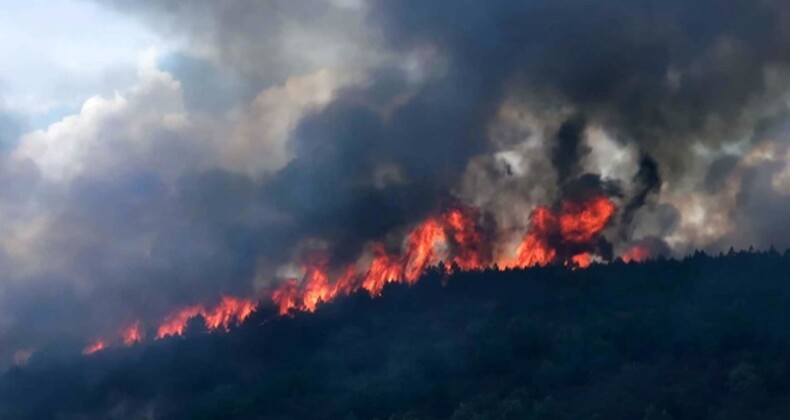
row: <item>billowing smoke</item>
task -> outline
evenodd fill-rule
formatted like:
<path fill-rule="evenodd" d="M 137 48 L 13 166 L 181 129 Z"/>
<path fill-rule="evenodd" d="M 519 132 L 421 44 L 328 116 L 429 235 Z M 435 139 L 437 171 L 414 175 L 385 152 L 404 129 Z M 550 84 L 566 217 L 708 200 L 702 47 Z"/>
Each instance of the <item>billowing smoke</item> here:
<path fill-rule="evenodd" d="M 0 292 L 0 361 L 26 360 L 55 347 L 81 350 L 179 333 L 196 316 L 210 329 L 223 328 L 246 317 L 252 301 L 274 297 L 280 308 L 310 308 L 335 295 L 363 289 L 375 294 L 389 280 L 413 281 L 414 271 L 440 261 L 463 268 L 557 263 L 583 267 L 593 261 L 632 260 L 684 254 L 696 248 L 790 246 L 790 236 L 780 216 L 788 209 L 790 186 L 786 122 L 790 75 L 790 7 L 785 1 L 548 1 L 292 0 L 232 3 L 203 0 L 181 5 L 165 0 L 116 1 L 101 4 L 133 15 L 181 47 L 176 55 L 141 60 L 137 85 L 113 97 L 89 99 L 80 112 L 42 130 L 18 135 L 0 126 L 4 143 L 0 160 L 0 214 L 2 278 Z M 585 220 L 581 228 L 568 220 Z"/>

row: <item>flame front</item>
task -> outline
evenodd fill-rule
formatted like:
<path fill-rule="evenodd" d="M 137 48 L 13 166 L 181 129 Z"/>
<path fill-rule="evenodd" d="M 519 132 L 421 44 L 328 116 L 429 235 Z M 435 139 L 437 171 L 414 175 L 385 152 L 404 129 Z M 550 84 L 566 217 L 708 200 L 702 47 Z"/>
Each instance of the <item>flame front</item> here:
<path fill-rule="evenodd" d="M 187 325 L 190 320 L 199 316 L 203 317 L 205 327 L 210 331 L 221 329 L 228 330 L 231 325 L 242 322 L 254 311 L 256 306 L 254 301 L 247 299 L 226 296 L 221 299 L 218 305 L 210 309 L 206 309 L 203 305 L 188 306 L 176 311 L 167 317 L 157 330 L 156 338 L 159 339 L 169 336 L 183 335 Z"/>
<path fill-rule="evenodd" d="M 254 312 L 256 305 L 252 300 L 238 298 L 229 296 L 224 296 L 219 303 L 213 310 L 203 312 L 202 314 L 205 319 L 205 325 L 211 332 L 221 328 L 226 331 L 229 330 L 230 326 L 242 322 Z"/>
<path fill-rule="evenodd" d="M 143 340 L 143 335 L 140 324 L 139 319 L 125 328 L 121 332 L 121 336 L 123 344 L 128 347 L 133 345 Z"/>
<path fill-rule="evenodd" d="M 413 284 L 428 267 L 444 262 L 452 264 L 461 270 L 473 270 L 488 267 L 494 260 L 488 251 L 490 247 L 480 226 L 478 212 L 472 208 L 457 207 L 429 217 L 406 234 L 400 253 L 390 251 L 383 243 L 371 243 L 367 252 L 357 263 L 353 264 L 334 282 L 330 280 L 328 260 L 317 258 L 304 266 L 302 279 L 288 279 L 273 293 L 272 298 L 282 316 L 293 310 L 313 312 L 321 302 L 328 302 L 340 295 L 347 295 L 362 288 L 373 296 L 378 296 L 386 284 L 392 282 Z M 530 215 L 530 227 L 516 250 L 515 256 L 495 259 L 505 267 L 520 268 L 563 262 L 574 267 L 585 268 L 591 264 L 594 243 L 616 212 L 615 204 L 602 195 L 586 201 L 567 201 L 562 203 L 559 214 L 544 206 L 537 207 Z M 356 267 L 368 267 L 358 272 Z M 577 249 L 570 255 L 569 249 Z"/>
<path fill-rule="evenodd" d="M 487 253 L 487 246 L 477 222 L 478 214 L 472 209 L 451 209 L 444 217 L 445 221 L 450 228 L 455 245 L 453 250 L 454 252 L 453 262 L 462 270 L 472 270 L 481 268 L 489 264 L 490 257 Z"/>
<path fill-rule="evenodd" d="M 301 277 L 286 279 L 270 296 L 281 316 L 294 311 L 314 312 L 320 304 L 363 289 L 372 296 L 379 296 L 386 284 L 392 282 L 414 284 L 427 268 L 443 262 L 452 264 L 450 268 L 467 271 L 488 268 L 496 261 L 498 266 L 509 268 L 522 268 L 561 263 L 573 268 L 587 268 L 593 260 L 603 231 L 614 217 L 616 210 L 614 203 L 604 196 L 597 196 L 587 200 L 560 202 L 557 212 L 546 206 L 538 206 L 531 213 L 529 227 L 512 255 L 492 255 L 491 236 L 483 232 L 479 210 L 468 207 L 455 207 L 429 217 L 406 234 L 399 251 L 390 249 L 382 242 L 369 243 L 361 258 L 340 270 L 334 270 L 325 254 L 309 255 L 301 265 Z M 200 316 L 209 331 L 228 330 L 230 326 L 244 321 L 255 311 L 256 305 L 253 300 L 229 296 L 224 296 L 215 307 L 207 307 L 201 304 L 184 307 L 169 314 L 157 327 L 155 339 L 183 335 L 189 321 Z M 120 331 L 123 345 L 129 346 L 144 340 L 143 330 L 139 319 Z M 635 246 L 623 255 L 623 261 L 642 261 L 649 257 L 648 249 Z M 107 341 L 97 339 L 84 349 L 83 354 L 92 354 L 107 347 Z"/>
<path fill-rule="evenodd" d="M 372 295 L 379 295 L 386 283 L 397 281 L 403 277 L 403 269 L 398 256 L 388 252 L 383 244 L 375 243 L 372 247 L 373 258 L 361 286 Z"/>
<path fill-rule="evenodd" d="M 446 237 L 444 229 L 439 221 L 431 218 L 427 220 L 416 229 L 409 234 L 407 238 L 407 249 L 404 256 L 405 276 L 405 280 L 410 284 L 414 283 L 429 265 L 434 264 L 438 262 L 436 245 L 446 243 Z"/>
<path fill-rule="evenodd" d="M 528 267 L 548 265 L 555 260 L 557 253 L 549 244 L 550 235 L 557 223 L 557 218 L 548 207 L 539 206 L 530 214 L 530 226 L 527 233 L 517 249 L 516 256 L 511 262 L 502 264 L 507 267 Z"/>
<path fill-rule="evenodd" d="M 584 201 L 562 201 L 559 214 L 555 214 L 549 207 L 538 206 L 530 215 L 530 228 L 517 248 L 516 257 L 511 260 L 505 260 L 503 266 L 514 268 L 520 268 L 546 265 L 560 261 L 575 267 L 584 268 L 590 266 L 592 256 L 589 250 L 595 248 L 595 243 L 616 212 L 616 206 L 607 197 L 600 196 Z M 571 252 L 581 248 L 582 252 Z"/>

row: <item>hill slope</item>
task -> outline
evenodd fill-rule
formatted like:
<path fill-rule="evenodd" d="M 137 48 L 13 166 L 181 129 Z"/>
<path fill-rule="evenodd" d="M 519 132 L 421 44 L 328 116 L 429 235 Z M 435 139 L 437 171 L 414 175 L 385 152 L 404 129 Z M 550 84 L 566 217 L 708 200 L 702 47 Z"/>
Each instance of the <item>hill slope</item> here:
<path fill-rule="evenodd" d="M 415 286 L 390 285 L 377 300 L 360 293 L 321 307 L 316 313 L 274 318 L 274 308 L 262 308 L 244 324 L 226 334 L 192 332 L 185 338 L 168 339 L 123 350 L 109 350 L 87 358 L 32 363 L 24 368 L 15 368 L 0 377 L 0 418 L 129 418 L 504 419 L 601 418 L 643 419 L 702 418 L 790 418 L 790 255 L 741 253 L 715 259 L 700 255 L 681 261 L 664 261 L 633 265 L 618 263 L 574 271 L 561 267 L 501 272 L 492 271 L 446 274 L 435 268 Z"/>

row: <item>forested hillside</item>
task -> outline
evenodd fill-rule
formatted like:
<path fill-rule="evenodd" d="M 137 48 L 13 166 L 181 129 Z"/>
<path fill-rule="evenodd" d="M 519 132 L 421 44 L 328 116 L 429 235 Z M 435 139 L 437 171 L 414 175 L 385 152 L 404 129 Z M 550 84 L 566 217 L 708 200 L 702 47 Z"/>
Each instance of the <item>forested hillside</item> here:
<path fill-rule="evenodd" d="M 448 273 L 442 268 L 433 268 L 416 285 L 390 284 L 377 299 L 360 292 L 320 307 L 316 312 L 279 317 L 274 307 L 261 307 L 246 322 L 227 333 L 202 331 L 197 321 L 186 335 L 138 345 L 128 349 L 108 350 L 89 357 L 33 357 L 28 365 L 11 369 L 0 378 L 0 419 L 145 418 L 382 419 L 743 419 L 790 418 L 790 255 L 767 251 L 712 257 L 699 253 L 682 261 L 666 260 L 635 264 L 614 263 L 573 270 L 560 266 L 524 270 Z"/>

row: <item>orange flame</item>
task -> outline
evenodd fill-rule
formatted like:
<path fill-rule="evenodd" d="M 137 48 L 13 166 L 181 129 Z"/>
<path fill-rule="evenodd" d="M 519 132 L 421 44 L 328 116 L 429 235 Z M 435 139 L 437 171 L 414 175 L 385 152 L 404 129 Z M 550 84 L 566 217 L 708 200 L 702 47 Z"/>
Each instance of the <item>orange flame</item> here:
<path fill-rule="evenodd" d="M 328 265 L 326 258 L 314 256 L 311 262 L 303 266 L 304 276 L 301 284 L 295 279 L 289 279 L 273 292 L 272 299 L 279 309 L 279 314 L 284 315 L 294 309 L 313 312 L 321 302 L 329 302 L 340 294 L 350 294 L 358 288 L 356 282 L 357 274 L 355 265 L 350 265 L 334 283 L 330 283 L 327 273 Z"/>
<path fill-rule="evenodd" d="M 252 300 L 244 299 L 228 296 L 224 296 L 219 303 L 213 310 L 204 312 L 205 324 L 208 329 L 212 331 L 221 328 L 227 331 L 235 323 L 241 323 L 255 311 L 255 304 Z"/>
<path fill-rule="evenodd" d="M 313 312 L 319 302 L 327 302 L 339 295 L 347 295 L 364 288 L 372 296 L 378 296 L 388 282 L 405 282 L 412 285 L 426 269 L 448 258 L 464 271 L 484 267 L 487 263 L 484 251 L 486 247 L 476 221 L 476 212 L 471 209 L 453 208 L 442 214 L 430 217 L 407 234 L 404 240 L 402 254 L 390 253 L 382 243 L 372 243 L 369 248 L 367 268 L 364 272 L 358 271 L 357 267 L 365 264 L 359 263 L 350 265 L 334 282 L 330 281 L 327 273 L 328 261 L 324 260 L 315 261 L 303 267 L 304 273 L 301 283 L 296 279 L 289 279 L 273 292 L 272 299 L 279 309 L 280 314 L 285 314 L 294 309 Z"/>
<path fill-rule="evenodd" d="M 407 250 L 405 256 L 405 278 L 408 283 L 413 285 L 428 266 L 435 264 L 439 262 L 436 248 L 437 244 L 442 244 L 447 242 L 445 232 L 440 222 L 434 219 L 428 219 L 421 225 L 410 233 L 407 238 Z"/>
<path fill-rule="evenodd" d="M 402 265 L 398 256 L 389 253 L 383 245 L 377 243 L 372 246 L 373 257 L 365 277 L 362 283 L 362 287 L 374 296 L 379 295 L 381 291 L 386 283 L 398 281 L 402 278 L 403 272 Z"/>
<path fill-rule="evenodd" d="M 349 266 L 342 276 L 332 282 L 327 274 L 329 263 L 323 258 L 303 266 L 304 274 L 301 281 L 290 279 L 273 292 L 272 299 L 279 309 L 280 314 L 286 314 L 293 310 L 314 311 L 319 302 L 327 302 L 342 294 L 346 295 L 363 288 L 372 296 L 379 296 L 385 285 L 390 282 L 402 282 L 413 284 L 427 268 L 443 261 L 453 262 L 462 270 L 471 270 L 486 267 L 490 262 L 490 257 L 487 253 L 487 244 L 478 225 L 476 210 L 469 208 L 452 208 L 442 213 L 429 217 L 405 236 L 402 254 L 389 252 L 382 243 L 372 243 L 369 249 L 369 262 L 364 275 L 360 276 L 356 268 L 359 263 Z M 559 257 L 559 251 L 552 243 L 558 236 L 563 243 L 588 246 L 601 232 L 614 214 L 616 209 L 613 203 L 602 195 L 591 200 L 579 202 L 564 201 L 559 215 L 554 214 L 550 208 L 542 206 L 535 209 L 530 216 L 530 228 L 517 249 L 516 256 L 503 265 L 510 267 L 529 267 L 553 263 Z M 586 269 L 591 263 L 592 255 L 586 251 L 568 258 L 567 264 Z"/>
<path fill-rule="evenodd" d="M 650 249 L 639 245 L 635 245 L 626 252 L 621 258 L 625 263 L 636 262 L 643 262 L 649 259 L 651 255 Z"/>
<path fill-rule="evenodd" d="M 559 218 L 560 229 L 563 239 L 576 243 L 589 243 L 603 230 L 617 209 L 612 202 L 603 196 L 599 196 L 589 201 L 579 202 L 567 201 L 563 202 L 562 208 L 562 212 Z"/>
<path fill-rule="evenodd" d="M 201 314 L 205 310 L 200 306 L 191 306 L 183 308 L 168 316 L 165 320 L 159 327 L 157 331 L 156 338 L 159 339 L 169 336 L 182 335 L 189 320 Z"/>
<path fill-rule="evenodd" d="M 221 327 L 227 331 L 232 324 L 242 322 L 255 310 L 255 303 L 251 300 L 225 296 L 216 307 L 208 310 L 202 305 L 195 305 L 182 308 L 173 313 L 167 317 L 157 330 L 156 338 L 159 339 L 169 336 L 183 335 L 188 322 L 199 315 L 204 318 L 204 324 L 209 331 L 214 331 Z"/>
<path fill-rule="evenodd" d="M 106 344 L 103 340 L 99 339 L 95 339 L 92 343 L 83 349 L 82 354 L 85 355 L 91 355 L 103 350 L 106 348 Z"/>
<path fill-rule="evenodd" d="M 454 251 L 455 255 L 452 261 L 462 270 L 472 270 L 482 268 L 488 264 L 488 259 L 485 253 L 486 246 L 482 234 L 479 232 L 478 225 L 475 219 L 477 215 L 472 209 L 452 209 L 444 215 L 444 220 L 452 233 L 452 237 L 455 243 Z"/>
<path fill-rule="evenodd" d="M 588 253 L 581 253 L 583 254 L 578 254 L 572 257 L 571 261 L 573 266 L 580 268 L 588 268 L 591 264 L 591 255 Z"/>
<path fill-rule="evenodd" d="M 543 206 L 539 206 L 530 214 L 530 227 L 522 242 L 518 246 L 515 259 L 511 262 L 503 265 L 510 267 L 526 267 L 541 266 L 549 264 L 554 261 L 557 251 L 550 247 L 548 243 L 548 238 L 557 223 L 556 217 L 549 208 Z"/>
<path fill-rule="evenodd" d="M 341 276 L 339 277 L 334 286 L 334 295 L 348 295 L 352 293 L 358 289 L 359 285 L 356 283 L 358 275 L 356 265 L 353 264 L 348 266 Z"/>
<path fill-rule="evenodd" d="M 300 296 L 299 286 L 296 279 L 288 279 L 276 290 L 273 292 L 272 297 L 273 302 L 278 306 L 280 315 L 285 315 L 292 309 L 297 307 Z"/>
<path fill-rule="evenodd" d="M 133 345 L 143 340 L 143 334 L 140 326 L 140 322 L 141 321 L 137 320 L 122 330 L 120 334 L 122 339 L 123 344 L 128 347 Z"/>
<path fill-rule="evenodd" d="M 333 282 L 330 278 L 330 264 L 325 256 L 314 256 L 302 265 L 302 279 L 287 279 L 270 296 L 282 316 L 294 310 L 314 312 L 321 302 L 328 302 L 340 295 L 348 295 L 364 288 L 371 296 L 379 296 L 386 284 L 392 282 L 414 284 L 427 268 L 443 261 L 451 262 L 461 270 L 468 271 L 487 267 L 492 261 L 489 244 L 480 227 L 478 210 L 468 207 L 456 207 L 430 217 L 413 229 L 405 236 L 400 253 L 390 251 L 380 242 L 371 243 L 365 256 L 356 262 L 347 266 Z M 530 215 L 530 226 L 518 246 L 514 258 L 496 258 L 501 266 L 513 268 L 540 266 L 551 264 L 562 258 L 566 265 L 576 268 L 587 268 L 591 263 L 596 240 L 616 212 L 615 204 L 605 197 L 600 196 L 584 201 L 563 201 L 558 215 L 546 206 L 536 207 Z M 256 310 L 255 301 L 225 295 L 215 307 L 207 308 L 201 304 L 184 307 L 169 314 L 157 329 L 155 339 L 184 334 L 188 321 L 201 315 L 207 330 L 229 329 L 231 325 L 242 322 Z M 139 320 L 121 330 L 122 343 L 128 347 L 144 339 Z M 634 247 L 622 257 L 626 261 L 640 261 L 650 256 L 646 249 Z M 82 352 L 92 354 L 107 347 L 104 340 L 97 339 Z"/>
<path fill-rule="evenodd" d="M 555 262 L 559 255 L 557 246 L 589 246 L 599 236 L 616 212 L 616 207 L 610 200 L 601 195 L 590 200 L 584 201 L 564 201 L 561 206 L 560 215 L 555 215 L 549 207 L 541 206 L 537 207 L 530 216 L 530 226 L 524 238 L 517 248 L 516 257 L 503 265 L 510 267 L 524 267 L 543 266 Z M 587 252 L 572 255 L 567 263 L 584 269 L 590 265 L 591 255 Z"/>

